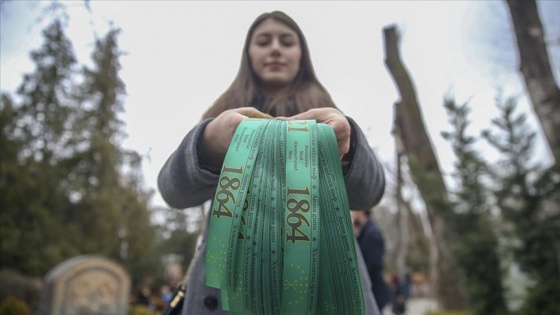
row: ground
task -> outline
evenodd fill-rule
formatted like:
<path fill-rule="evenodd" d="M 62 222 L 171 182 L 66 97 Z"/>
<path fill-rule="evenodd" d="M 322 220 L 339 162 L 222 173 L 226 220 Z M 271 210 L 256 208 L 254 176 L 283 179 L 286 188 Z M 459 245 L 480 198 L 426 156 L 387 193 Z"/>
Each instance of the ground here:
<path fill-rule="evenodd" d="M 436 310 L 436 302 L 432 299 L 421 297 L 417 298 L 412 298 L 407 301 L 406 309 L 406 313 L 403 315 L 424 315 L 431 311 Z M 384 310 L 384 315 L 393 315 L 389 304 Z"/>

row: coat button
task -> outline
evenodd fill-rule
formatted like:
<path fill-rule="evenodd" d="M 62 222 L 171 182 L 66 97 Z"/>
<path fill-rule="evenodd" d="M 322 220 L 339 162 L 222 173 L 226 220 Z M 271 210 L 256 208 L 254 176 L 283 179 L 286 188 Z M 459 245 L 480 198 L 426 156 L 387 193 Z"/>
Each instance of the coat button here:
<path fill-rule="evenodd" d="M 210 310 L 214 310 L 216 309 L 218 305 L 218 301 L 216 297 L 212 296 L 207 296 L 204 300 L 204 305 Z"/>

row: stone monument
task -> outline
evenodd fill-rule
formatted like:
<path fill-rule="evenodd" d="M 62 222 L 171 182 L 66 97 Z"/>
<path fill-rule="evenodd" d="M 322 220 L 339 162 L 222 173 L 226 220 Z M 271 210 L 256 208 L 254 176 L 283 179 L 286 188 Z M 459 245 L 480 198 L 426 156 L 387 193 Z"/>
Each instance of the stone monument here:
<path fill-rule="evenodd" d="M 54 268 L 46 275 L 40 310 L 40 314 L 49 315 L 127 315 L 130 290 L 130 277 L 121 266 L 107 259 L 97 256 L 79 256 L 63 262 Z"/>

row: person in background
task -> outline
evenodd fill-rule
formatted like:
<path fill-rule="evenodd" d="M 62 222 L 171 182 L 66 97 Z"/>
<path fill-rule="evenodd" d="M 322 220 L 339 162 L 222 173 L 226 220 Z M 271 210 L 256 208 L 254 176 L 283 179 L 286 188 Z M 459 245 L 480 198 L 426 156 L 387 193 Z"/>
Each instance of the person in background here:
<path fill-rule="evenodd" d="M 159 290 L 159 294 L 153 294 L 152 297 L 152 304 L 154 305 L 154 309 L 159 312 L 164 310 L 166 306 L 170 303 L 173 296 L 170 287 L 166 284 L 162 284 L 164 285 L 161 285 Z"/>
<path fill-rule="evenodd" d="M 153 305 L 151 299 L 151 290 L 149 286 L 145 285 L 143 285 L 140 289 L 137 296 L 136 301 L 136 305 L 141 305 L 147 307 L 151 309 L 153 308 Z"/>
<path fill-rule="evenodd" d="M 394 315 L 401 315 L 405 313 L 406 309 L 406 299 L 402 284 L 397 273 L 393 273 L 391 276 L 390 286 L 391 294 L 391 301 L 392 311 Z"/>
<path fill-rule="evenodd" d="M 172 294 L 171 289 L 169 285 L 162 285 L 160 289 L 160 297 L 162 301 L 164 304 L 168 304 L 171 300 L 172 298 Z"/>
<path fill-rule="evenodd" d="M 165 202 L 173 208 L 182 209 L 201 205 L 214 197 L 222 164 L 236 128 L 246 118 L 271 118 L 281 116 L 285 119 L 312 120 L 332 126 L 336 136 L 350 207 L 361 209 L 370 208 L 379 202 L 384 192 L 385 181 L 383 167 L 375 155 L 362 131 L 355 121 L 339 110 L 327 91 L 317 79 L 311 61 L 310 54 L 304 34 L 293 19 L 281 11 L 260 14 L 249 28 L 243 49 L 239 71 L 229 87 L 203 115 L 202 121 L 191 129 L 163 166 L 158 176 L 158 188 Z M 208 229 L 206 229 L 188 271 L 189 276 L 182 314 L 227 314 L 222 307 L 219 290 L 205 285 L 205 261 Z M 365 304 L 367 314 L 379 314 L 375 301 L 368 286 L 370 281 L 361 256 L 358 256 Z"/>
<path fill-rule="evenodd" d="M 385 306 L 390 300 L 390 292 L 383 276 L 383 266 L 385 246 L 383 237 L 380 229 L 371 218 L 371 210 L 354 210 L 351 212 L 354 231 L 359 247 L 364 259 L 371 282 L 371 289 L 375 298 L 376 302 L 381 314 L 383 314 L 383 310 Z"/>
<path fill-rule="evenodd" d="M 410 272 L 407 272 L 404 277 L 403 284 L 403 293 L 405 297 L 407 300 L 411 298 L 412 296 L 412 291 L 413 287 L 412 278 Z"/>

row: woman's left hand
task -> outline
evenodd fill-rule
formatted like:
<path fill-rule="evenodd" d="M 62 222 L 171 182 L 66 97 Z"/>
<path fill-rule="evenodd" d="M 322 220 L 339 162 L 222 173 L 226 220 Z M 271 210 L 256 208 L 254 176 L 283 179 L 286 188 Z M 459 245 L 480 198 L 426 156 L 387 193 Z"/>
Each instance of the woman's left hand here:
<path fill-rule="evenodd" d="M 289 117 L 282 118 L 280 119 L 293 120 L 315 120 L 319 123 L 324 123 L 329 125 L 333 128 L 338 144 L 339 152 L 341 157 L 349 151 L 350 147 L 351 126 L 347 119 L 342 112 L 335 108 L 327 107 L 322 108 L 315 108 L 299 114 Z"/>

